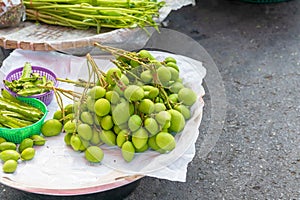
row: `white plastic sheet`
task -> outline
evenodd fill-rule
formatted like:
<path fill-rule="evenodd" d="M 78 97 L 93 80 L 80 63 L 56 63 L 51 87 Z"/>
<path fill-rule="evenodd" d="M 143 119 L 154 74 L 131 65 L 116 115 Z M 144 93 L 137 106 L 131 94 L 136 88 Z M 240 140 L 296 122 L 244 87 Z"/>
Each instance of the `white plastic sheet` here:
<path fill-rule="evenodd" d="M 156 51 L 151 54 L 156 56 L 158 60 L 162 60 L 166 56 L 173 56 L 178 62 L 180 69 L 180 76 L 183 80 L 184 84 L 195 90 L 198 96 L 198 101 L 192 106 L 192 117 L 187 123 L 184 130 L 176 136 L 177 145 L 175 149 L 167 154 L 162 154 L 149 150 L 145 153 L 137 154 L 132 162 L 128 163 L 124 162 L 119 148 L 102 145 L 105 155 L 103 161 L 99 164 L 90 164 L 85 159 L 83 153 L 75 152 L 63 142 L 64 132 L 57 136 L 48 138 L 45 146 L 37 147 L 35 156 L 33 160 L 20 162 L 15 173 L 11 174 L 6 174 L 0 171 L 0 180 L 10 179 L 13 183 L 26 187 L 37 188 L 44 188 L 62 190 L 77 189 L 112 183 L 121 177 L 136 175 L 149 176 L 168 180 L 185 182 L 188 163 L 192 160 L 195 154 L 195 143 L 198 137 L 199 131 L 198 129 L 202 118 L 202 111 L 204 104 L 202 97 L 205 93 L 201 84 L 206 72 L 201 62 L 192 59 L 187 57 Z M 37 65 L 49 68 L 56 72 L 59 78 L 76 78 L 83 73 L 86 65 L 86 61 L 85 57 L 78 57 L 62 54 L 55 52 L 35 52 L 31 51 L 15 50 L 10 55 L 3 63 L 1 70 L 1 78 L 11 70 L 18 67 L 23 66 L 25 62 L 29 62 L 33 65 Z M 98 66 L 104 71 L 113 66 L 106 57 L 94 57 Z M 48 107 L 49 113 L 46 119 L 52 118 L 54 112 L 59 109 L 55 98 Z M 73 89 L 73 86 L 65 83 L 60 83 L 58 87 Z M 71 100 L 64 99 L 64 103 L 72 103 Z"/>

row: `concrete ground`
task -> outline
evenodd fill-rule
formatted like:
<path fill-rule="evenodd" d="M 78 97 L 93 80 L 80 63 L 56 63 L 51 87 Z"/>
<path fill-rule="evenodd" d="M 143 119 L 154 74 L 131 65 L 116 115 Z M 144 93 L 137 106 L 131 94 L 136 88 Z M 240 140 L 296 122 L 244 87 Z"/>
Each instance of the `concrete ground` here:
<path fill-rule="evenodd" d="M 169 200 L 174 199 L 231 199 L 300 199 L 300 94 L 300 1 L 295 0 L 288 2 L 273 4 L 252 4 L 229 0 L 198 0 L 196 6 L 188 6 L 171 13 L 164 24 L 169 28 L 182 32 L 199 42 L 209 53 L 217 65 L 225 86 L 227 99 L 226 118 L 222 133 L 217 143 L 208 156 L 202 159 L 197 153 L 188 168 L 187 179 L 185 183 L 162 180 L 147 177 L 142 179 L 132 193 L 124 199 L 128 200 L 151 199 Z M 0 200 L 46 199 L 46 197 L 28 194 L 0 185 Z M 210 114 L 210 95 L 208 90 L 206 97 L 207 105 L 204 109 L 204 114 L 200 130 L 200 136 L 206 132 Z M 66 198 L 51 197 L 51 199 L 100 199 L 100 193 L 86 196 Z M 197 151 L 201 141 L 196 144 Z"/>

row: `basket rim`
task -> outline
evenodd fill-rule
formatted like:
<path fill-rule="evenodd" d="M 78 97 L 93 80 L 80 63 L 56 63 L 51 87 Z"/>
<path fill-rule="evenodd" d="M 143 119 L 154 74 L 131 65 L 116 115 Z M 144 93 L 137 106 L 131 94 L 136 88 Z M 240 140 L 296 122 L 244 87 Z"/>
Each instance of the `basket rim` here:
<path fill-rule="evenodd" d="M 6 130 L 17 131 L 24 130 L 32 127 L 39 123 L 46 118 L 47 114 L 48 114 L 48 110 L 46 105 L 45 104 L 45 103 L 40 100 L 35 98 L 31 98 L 19 96 L 19 97 L 16 98 L 21 100 L 24 99 L 26 99 L 32 101 L 33 101 L 37 102 L 41 104 L 45 111 L 42 117 L 36 122 L 28 126 L 27 126 L 20 128 L 14 128 L 12 129 L 0 127 L 0 130 L 4 130 L 8 131 Z"/>
<path fill-rule="evenodd" d="M 44 67 L 33 65 L 35 66 L 31 66 L 33 70 L 38 70 L 43 71 L 53 76 L 55 80 L 54 82 L 54 86 L 57 87 L 59 83 L 58 82 L 56 78 L 57 78 L 57 75 L 50 69 Z M 19 67 L 10 71 L 4 78 L 4 80 L 8 80 L 9 77 L 18 72 L 22 70 L 23 68 L 24 67 Z M 52 90 L 42 93 L 28 96 L 25 97 L 30 98 L 38 98 L 42 96 L 46 95 L 53 92 Z M 20 95 L 15 92 L 11 90 L 4 84 L 4 88 L 10 92 L 14 95 L 16 96 L 20 96 L 21 98 L 21 95 Z"/>

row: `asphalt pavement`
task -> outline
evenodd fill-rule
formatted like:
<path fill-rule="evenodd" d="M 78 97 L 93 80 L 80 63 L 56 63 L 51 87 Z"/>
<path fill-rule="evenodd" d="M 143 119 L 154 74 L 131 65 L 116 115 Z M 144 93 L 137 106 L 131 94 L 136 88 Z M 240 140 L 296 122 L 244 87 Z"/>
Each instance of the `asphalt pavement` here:
<path fill-rule="evenodd" d="M 179 199 L 197 200 L 216 199 L 300 199 L 300 63 L 300 1 L 295 0 L 287 2 L 270 4 L 254 4 L 233 0 L 198 0 L 195 6 L 187 6 L 170 14 L 164 23 L 165 27 L 185 34 L 201 44 L 214 60 L 222 77 L 225 88 L 227 105 L 224 125 L 219 138 L 211 152 L 204 158 L 197 153 L 201 145 L 203 137 L 207 132 L 211 114 L 210 91 L 206 90 L 204 113 L 200 129 L 200 135 L 196 145 L 196 155 L 188 167 L 186 182 L 176 182 L 160 179 L 145 177 L 130 188 L 106 194 L 106 198 L 119 192 L 119 197 L 127 200 L 154 199 L 164 200 Z M 22 192 L 0 184 L 0 200 L 43 199 L 102 199 L 104 194 L 95 194 L 83 196 L 63 197 L 41 196 Z M 131 192 L 127 197 L 126 191 Z"/>

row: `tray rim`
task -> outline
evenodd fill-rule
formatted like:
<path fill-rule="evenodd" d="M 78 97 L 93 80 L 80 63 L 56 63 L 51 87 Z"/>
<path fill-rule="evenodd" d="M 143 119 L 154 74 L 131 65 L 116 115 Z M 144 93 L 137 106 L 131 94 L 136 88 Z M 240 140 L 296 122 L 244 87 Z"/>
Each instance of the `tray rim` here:
<path fill-rule="evenodd" d="M 6 177 L 2 177 L 0 180 L 1 184 L 3 184 L 9 187 L 31 193 L 46 195 L 64 196 L 68 196 L 83 195 L 96 193 L 101 192 L 103 192 L 125 186 L 129 184 L 139 180 L 145 176 L 139 175 L 132 175 L 130 176 L 121 177 L 114 179 L 117 181 L 110 183 L 108 183 L 100 185 L 88 186 L 89 187 L 76 188 L 64 189 L 64 190 L 52 188 L 42 188 L 32 187 L 27 185 L 23 185 L 11 180 L 10 178 Z"/>

